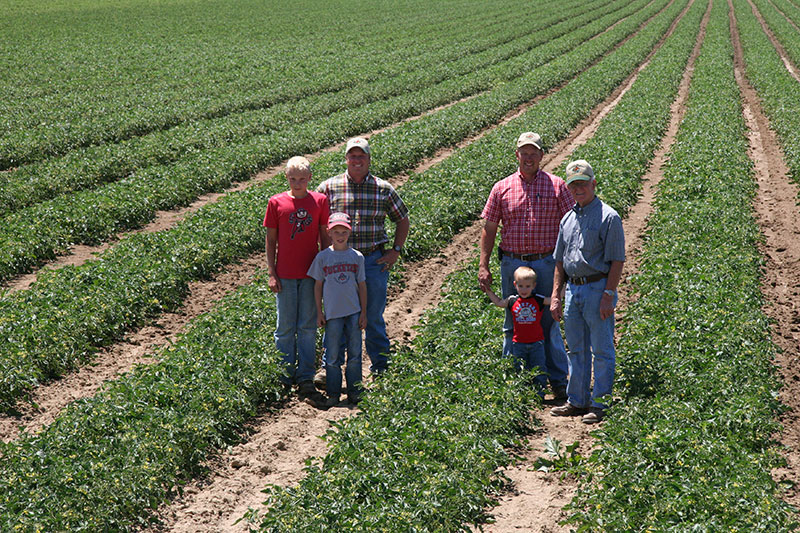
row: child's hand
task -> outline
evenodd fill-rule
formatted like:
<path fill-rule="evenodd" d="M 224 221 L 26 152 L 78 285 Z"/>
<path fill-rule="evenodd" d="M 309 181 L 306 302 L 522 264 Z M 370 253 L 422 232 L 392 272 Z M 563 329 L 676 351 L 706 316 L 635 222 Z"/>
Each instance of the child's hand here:
<path fill-rule="evenodd" d="M 320 314 L 319 313 L 317 320 L 317 326 L 320 328 L 324 328 L 326 324 L 326 321 L 324 315 Z"/>
<path fill-rule="evenodd" d="M 282 287 L 281 286 L 280 279 L 276 276 L 270 274 L 268 284 L 269 288 L 272 292 L 277 293 L 281 292 Z"/>
<path fill-rule="evenodd" d="M 360 314 L 359 319 L 359 325 L 360 329 L 364 330 L 366 328 L 367 324 L 367 318 L 366 313 L 362 311 Z"/>

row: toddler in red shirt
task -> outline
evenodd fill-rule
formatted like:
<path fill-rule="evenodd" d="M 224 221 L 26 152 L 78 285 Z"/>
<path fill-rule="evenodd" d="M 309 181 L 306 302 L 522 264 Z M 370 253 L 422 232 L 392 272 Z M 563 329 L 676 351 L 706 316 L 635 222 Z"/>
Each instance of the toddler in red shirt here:
<path fill-rule="evenodd" d="M 531 370 L 536 369 L 537 373 L 534 378 L 534 383 L 537 388 L 537 393 L 543 399 L 548 377 L 545 372 L 544 334 L 541 324 L 541 316 L 544 306 L 549 306 L 550 298 L 533 293 L 537 278 L 535 271 L 527 266 L 521 266 L 514 271 L 514 286 L 518 293 L 502 300 L 488 287 L 484 290 L 492 303 L 501 308 L 510 310 L 513 322 L 512 355 L 518 369 Z"/>

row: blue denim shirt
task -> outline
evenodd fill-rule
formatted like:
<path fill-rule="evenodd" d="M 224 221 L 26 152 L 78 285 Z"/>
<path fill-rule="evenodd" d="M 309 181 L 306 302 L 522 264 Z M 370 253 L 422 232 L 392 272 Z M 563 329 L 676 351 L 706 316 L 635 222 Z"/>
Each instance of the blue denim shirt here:
<path fill-rule="evenodd" d="M 570 278 L 587 276 L 609 272 L 611 261 L 625 261 L 625 243 L 621 218 L 615 210 L 596 197 L 583 209 L 577 204 L 561 219 L 554 255 L 555 260 L 563 263 L 565 272 Z"/>

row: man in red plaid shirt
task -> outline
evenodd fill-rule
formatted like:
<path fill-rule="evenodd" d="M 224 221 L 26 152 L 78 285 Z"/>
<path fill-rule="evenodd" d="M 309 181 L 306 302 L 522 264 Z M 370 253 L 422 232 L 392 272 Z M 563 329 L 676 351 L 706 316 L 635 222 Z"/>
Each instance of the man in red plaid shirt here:
<path fill-rule="evenodd" d="M 520 266 L 528 266 L 537 273 L 536 294 L 549 295 L 552 291 L 555 264 L 553 253 L 558 234 L 560 220 L 574 205 L 574 199 L 562 179 L 541 169 L 540 165 L 543 155 L 540 135 L 527 131 L 518 137 L 516 153 L 519 167 L 517 171 L 494 185 L 482 214 L 485 220 L 480 242 L 479 282 L 482 288 L 489 288 L 493 282 L 488 262 L 494 246 L 498 228 L 502 222 L 501 239 L 498 251 L 500 257 L 502 298 L 514 294 L 513 273 Z M 561 400 L 566 398 L 568 362 L 564 345 L 557 323 L 553 322 L 549 310 L 545 309 L 542 315 L 542 325 L 545 337 L 546 370 L 555 399 Z M 504 333 L 503 354 L 511 356 L 513 322 L 507 310 L 503 329 Z"/>

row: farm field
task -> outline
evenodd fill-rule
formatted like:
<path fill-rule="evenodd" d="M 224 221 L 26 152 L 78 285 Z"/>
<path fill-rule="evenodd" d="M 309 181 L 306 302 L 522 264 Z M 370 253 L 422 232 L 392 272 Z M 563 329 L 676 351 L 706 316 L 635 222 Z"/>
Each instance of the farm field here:
<path fill-rule="evenodd" d="M 488 531 L 794 531 L 800 523 L 800 369 L 800 3 L 795 0 L 634 0 L 483 2 L 468 0 L 350 3 L 312 0 L 300 4 L 219 0 L 60 0 L 48 3 L 11 0 L 0 23 L 0 277 L 0 515 L 1 531 Z M 618 307 L 617 377 L 610 416 L 597 428 L 550 416 L 525 379 L 499 356 L 502 317 L 476 286 L 479 216 L 493 182 L 515 171 L 514 140 L 528 129 L 543 135 L 546 170 L 562 175 L 568 160 L 587 158 L 598 174 L 598 194 L 624 217 L 628 254 Z M 356 134 L 370 138 L 373 173 L 392 182 L 410 209 L 411 235 L 392 278 L 386 316 L 394 351 L 392 372 L 373 382 L 362 404 L 319 411 L 282 393 L 274 339 L 275 303 L 265 276 L 263 213 L 269 196 L 286 189 L 283 161 L 299 153 L 312 159 L 314 184 L 343 170 L 343 141 Z"/>

